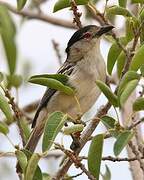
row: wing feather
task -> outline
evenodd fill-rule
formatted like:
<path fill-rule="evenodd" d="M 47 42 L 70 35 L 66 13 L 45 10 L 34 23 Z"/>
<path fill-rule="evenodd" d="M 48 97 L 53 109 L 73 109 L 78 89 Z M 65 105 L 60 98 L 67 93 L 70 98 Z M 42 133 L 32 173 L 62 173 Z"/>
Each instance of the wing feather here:
<path fill-rule="evenodd" d="M 32 128 L 34 128 L 36 124 L 37 119 L 41 110 L 45 107 L 46 107 L 48 103 L 51 98 L 57 91 L 57 90 L 49 88 L 48 88 L 44 94 L 39 104 L 32 123 Z M 75 64 L 76 63 L 70 63 L 66 61 L 65 62 L 61 68 L 59 69 L 57 73 L 61 74 L 70 75 L 72 72 L 74 68 Z"/>

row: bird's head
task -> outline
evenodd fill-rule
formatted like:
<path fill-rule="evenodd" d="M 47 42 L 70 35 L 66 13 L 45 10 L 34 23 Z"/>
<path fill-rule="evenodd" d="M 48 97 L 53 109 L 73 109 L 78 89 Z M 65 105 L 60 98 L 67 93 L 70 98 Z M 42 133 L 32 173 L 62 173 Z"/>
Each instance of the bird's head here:
<path fill-rule="evenodd" d="M 90 50 L 97 44 L 99 45 L 100 37 L 104 34 L 108 32 L 113 29 L 113 26 L 109 25 L 100 27 L 95 25 L 89 25 L 80 29 L 73 34 L 69 41 L 67 45 L 66 52 L 68 56 L 68 58 L 71 57 L 70 59 L 73 59 L 73 61 L 76 61 L 81 58 Z"/>

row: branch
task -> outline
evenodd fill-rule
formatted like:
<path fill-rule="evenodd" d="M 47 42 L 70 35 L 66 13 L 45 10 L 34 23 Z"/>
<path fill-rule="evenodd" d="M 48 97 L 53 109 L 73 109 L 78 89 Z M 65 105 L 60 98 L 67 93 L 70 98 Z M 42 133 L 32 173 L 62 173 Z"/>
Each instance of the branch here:
<path fill-rule="evenodd" d="M 60 66 L 62 66 L 62 59 L 59 49 L 59 45 L 53 38 L 52 40 L 53 48 L 54 48 L 58 61 Z"/>
<path fill-rule="evenodd" d="M 97 114 L 95 118 L 92 120 L 91 121 L 83 133 L 82 133 L 80 141 L 80 146 L 76 148 L 75 149 L 74 151 L 76 155 L 78 155 L 84 146 L 87 142 L 98 125 L 100 121 L 100 118 L 107 113 L 111 106 L 110 103 L 107 103 Z M 70 167 L 73 163 L 70 158 L 69 158 L 58 172 L 54 178 L 53 176 L 53 180 L 57 180 L 62 178 L 67 172 Z"/>
<path fill-rule="evenodd" d="M 77 177 L 82 175 L 83 174 L 83 170 L 82 172 L 75 175 L 63 178 L 63 180 L 69 180 Z"/>
<path fill-rule="evenodd" d="M 76 23 L 76 25 L 78 28 L 82 28 L 82 24 L 81 23 L 80 18 L 82 14 L 83 13 L 79 13 L 78 11 L 78 8 L 76 3 L 75 0 L 71 0 L 71 8 L 73 12 L 74 16 L 73 21 L 73 23 Z"/>
<path fill-rule="evenodd" d="M 128 157 L 123 158 L 108 156 L 106 157 L 102 157 L 102 160 L 105 161 L 119 162 L 126 162 L 124 161 L 129 162 L 138 160 L 138 157 L 136 156 L 132 158 L 126 158 Z M 89 159 L 85 156 L 81 156 L 80 159 L 84 159 L 86 160 Z M 142 159 L 144 159 L 143 155 L 141 158 Z"/>
<path fill-rule="evenodd" d="M 96 180 L 96 179 L 85 167 L 81 162 L 81 160 L 77 157 L 76 153 L 69 150 L 67 150 L 62 146 L 59 144 L 55 143 L 55 145 L 56 149 L 60 149 L 63 153 L 64 152 L 67 157 L 69 157 L 70 160 L 74 163 L 76 167 L 81 169 L 82 171 L 83 172 L 87 175 L 88 179 L 92 180 Z"/>
<path fill-rule="evenodd" d="M 77 29 L 76 28 L 76 26 L 72 23 L 68 21 L 57 18 L 52 17 L 47 15 L 43 13 L 38 14 L 38 13 L 31 12 L 27 10 L 18 11 L 16 8 L 5 2 L 0 1 L 0 5 L 2 5 L 8 8 L 8 10 L 9 10 L 15 14 L 22 15 L 20 16 L 27 17 L 29 19 L 34 19 L 39 20 L 55 25 L 64 27 L 72 29 L 71 28 Z"/>
<path fill-rule="evenodd" d="M 19 109 L 16 104 L 15 105 L 14 99 L 15 98 L 11 97 L 10 92 L 8 90 L 4 90 L 5 94 L 5 95 L 8 99 L 9 100 L 9 104 L 10 104 L 15 115 L 17 123 L 19 129 L 19 133 L 21 137 L 23 145 L 24 148 L 25 144 L 25 141 L 23 129 L 21 127 L 21 123 L 20 122 L 22 115 L 21 111 Z"/>
<path fill-rule="evenodd" d="M 131 149 L 133 153 L 137 158 L 138 161 L 140 165 L 140 167 L 142 170 L 143 173 L 144 171 L 144 165 L 141 159 L 140 154 L 136 147 L 132 142 L 131 140 L 128 144 Z"/>

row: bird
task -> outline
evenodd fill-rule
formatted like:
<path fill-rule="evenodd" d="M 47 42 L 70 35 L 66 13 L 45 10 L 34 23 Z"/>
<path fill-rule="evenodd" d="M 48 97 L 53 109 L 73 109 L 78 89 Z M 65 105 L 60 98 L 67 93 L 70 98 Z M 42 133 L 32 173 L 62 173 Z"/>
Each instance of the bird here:
<path fill-rule="evenodd" d="M 44 94 L 38 106 L 37 110 L 33 119 L 32 126 L 33 129 L 29 139 L 25 147 L 28 151 L 34 152 L 35 149 L 40 138 L 43 133 L 44 128 L 46 119 L 51 113 L 56 111 L 60 111 L 67 114 L 74 119 L 77 118 L 79 111 L 83 114 L 87 112 L 91 108 L 98 98 L 101 92 L 100 91 L 96 84 L 96 80 L 100 80 L 106 83 L 106 68 L 104 60 L 101 54 L 100 48 L 100 44 L 101 36 L 106 33 L 110 32 L 114 27 L 111 25 L 100 26 L 92 25 L 88 25 L 81 28 L 74 33 L 68 42 L 66 50 L 65 49 L 67 56 L 66 60 L 60 68 L 57 73 L 60 74 L 64 74 L 68 76 L 68 82 L 67 82 L 69 86 L 75 88 L 75 98 L 76 96 L 78 101 L 77 103 L 74 97 L 54 89 L 48 88 Z M 80 109 L 78 107 L 79 102 L 79 105 Z"/>

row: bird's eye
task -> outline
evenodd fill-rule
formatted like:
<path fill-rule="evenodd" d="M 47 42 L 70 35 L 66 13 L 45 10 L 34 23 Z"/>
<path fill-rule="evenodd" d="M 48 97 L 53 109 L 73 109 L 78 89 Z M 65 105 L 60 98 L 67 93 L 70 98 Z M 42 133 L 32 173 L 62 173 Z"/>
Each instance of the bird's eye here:
<path fill-rule="evenodd" d="M 86 39 L 88 39 L 92 36 L 91 33 L 88 32 L 86 33 L 82 36 Z"/>

